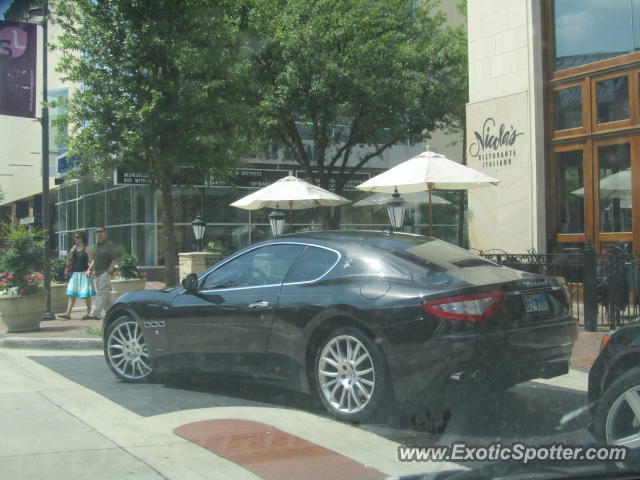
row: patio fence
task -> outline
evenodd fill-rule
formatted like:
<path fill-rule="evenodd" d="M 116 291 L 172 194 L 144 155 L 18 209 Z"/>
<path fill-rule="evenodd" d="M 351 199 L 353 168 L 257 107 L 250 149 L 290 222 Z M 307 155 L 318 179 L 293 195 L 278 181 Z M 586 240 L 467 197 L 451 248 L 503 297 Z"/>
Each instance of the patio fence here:
<path fill-rule="evenodd" d="M 495 250 L 478 252 L 481 256 L 501 265 L 532 273 L 564 277 L 569 288 L 571 314 L 578 318 L 580 324 L 588 331 L 594 331 L 603 326 L 613 328 L 630 321 L 640 318 L 640 262 L 630 254 L 616 246 L 601 254 L 596 254 L 592 246 L 587 246 L 582 252 L 574 253 L 544 254 L 531 253 L 523 254 L 510 254 Z"/>

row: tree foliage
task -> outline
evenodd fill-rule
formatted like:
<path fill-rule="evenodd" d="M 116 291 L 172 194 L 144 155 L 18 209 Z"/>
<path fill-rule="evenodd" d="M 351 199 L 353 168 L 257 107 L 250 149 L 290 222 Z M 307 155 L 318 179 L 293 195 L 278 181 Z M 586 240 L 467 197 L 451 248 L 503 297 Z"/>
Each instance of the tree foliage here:
<path fill-rule="evenodd" d="M 173 229 L 172 184 L 202 183 L 205 174 L 212 172 L 224 174 L 246 142 L 241 130 L 245 116 L 242 87 L 247 63 L 238 53 L 237 28 L 231 8 L 234 2 L 222 0 L 61 0 L 57 5 L 54 20 L 63 27 L 57 46 L 61 59 L 59 69 L 63 79 L 80 86 L 66 102 L 66 113 L 59 121 L 69 125 L 69 154 L 79 156 L 83 167 L 99 174 L 112 171 L 115 167 L 146 175 L 153 186 L 162 191 L 168 284 L 174 284 L 177 255 Z"/>
<path fill-rule="evenodd" d="M 255 50 L 255 96 L 259 108 L 256 117 L 265 140 L 284 146 L 313 182 L 327 189 L 334 177 L 336 193 L 341 193 L 348 179 L 370 160 L 401 140 L 423 140 L 434 130 L 459 123 L 459 113 L 466 102 L 466 36 L 463 28 L 447 28 L 444 15 L 435 11 L 430 2 L 413 2 L 409 0 L 366 0 L 339 1 L 331 0 L 254 0 L 246 7 L 244 23 L 249 46 Z M 301 131 L 308 127 L 314 146 L 312 154 L 305 149 Z M 325 226 L 335 226 L 337 218 L 325 220 Z"/>

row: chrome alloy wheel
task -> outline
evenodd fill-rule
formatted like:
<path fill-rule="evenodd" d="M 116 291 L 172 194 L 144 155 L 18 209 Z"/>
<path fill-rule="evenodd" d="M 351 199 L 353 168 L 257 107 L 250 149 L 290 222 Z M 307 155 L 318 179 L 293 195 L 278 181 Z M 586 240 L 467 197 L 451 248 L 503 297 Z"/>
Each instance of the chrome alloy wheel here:
<path fill-rule="evenodd" d="M 110 364 L 116 373 L 125 379 L 130 380 L 140 380 L 148 376 L 152 371 L 150 360 L 146 344 L 144 340 L 142 331 L 137 322 L 133 320 L 127 320 L 115 326 L 108 338 L 107 353 Z"/>
<path fill-rule="evenodd" d="M 375 371 L 373 361 L 370 354 L 362 343 L 355 337 L 348 335 L 340 335 L 330 339 L 321 352 L 318 363 L 318 381 L 325 400 L 338 412 L 345 414 L 355 414 L 365 409 L 373 394 L 375 386 Z"/>
<path fill-rule="evenodd" d="M 610 408 L 606 418 L 605 430 L 607 443 L 616 445 L 620 445 L 632 448 L 640 448 L 640 386 L 634 386 L 623 393 L 617 398 Z"/>

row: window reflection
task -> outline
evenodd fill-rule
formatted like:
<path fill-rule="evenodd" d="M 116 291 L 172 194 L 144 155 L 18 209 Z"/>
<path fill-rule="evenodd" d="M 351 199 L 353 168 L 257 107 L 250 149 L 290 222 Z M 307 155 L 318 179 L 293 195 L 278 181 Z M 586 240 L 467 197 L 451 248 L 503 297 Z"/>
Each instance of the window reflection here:
<path fill-rule="evenodd" d="M 627 142 L 619 145 L 603 146 L 598 149 L 598 166 L 600 201 L 600 231 L 604 233 L 617 232 L 631 232 L 631 215 L 632 211 L 631 190 L 630 146 Z"/>
<path fill-rule="evenodd" d="M 556 71 L 601 60 L 633 52 L 634 42 L 633 31 L 639 28 L 631 23 L 640 23 L 640 17 L 632 16 L 632 9 L 637 8 L 638 1 L 634 0 L 633 7 L 631 0 L 556 0 L 554 3 Z"/>
<path fill-rule="evenodd" d="M 620 120 L 624 120 L 629 118 L 629 99 L 628 76 L 624 76 L 596 82 L 597 123 L 605 123 Z"/>
<path fill-rule="evenodd" d="M 557 223 L 558 232 L 562 234 L 575 233 L 584 233 L 584 179 L 582 150 L 573 150 L 575 151 L 559 152 L 556 158 L 557 171 L 556 175 L 557 181 Z"/>
<path fill-rule="evenodd" d="M 556 91 L 555 94 L 555 130 L 563 130 L 573 128 L 577 128 L 582 126 L 582 88 L 579 86 Z"/>

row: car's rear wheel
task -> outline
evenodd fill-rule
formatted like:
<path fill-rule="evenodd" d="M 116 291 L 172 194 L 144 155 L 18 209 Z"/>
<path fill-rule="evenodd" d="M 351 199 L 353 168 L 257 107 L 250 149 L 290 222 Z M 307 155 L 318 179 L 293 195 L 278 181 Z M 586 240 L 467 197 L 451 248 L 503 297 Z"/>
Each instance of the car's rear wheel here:
<path fill-rule="evenodd" d="M 107 332 L 104 348 L 105 357 L 110 368 L 118 378 L 128 382 L 141 382 L 150 380 L 154 372 L 142 330 L 138 323 L 132 318 L 128 316 L 121 316 L 109 325 Z"/>
<path fill-rule="evenodd" d="M 315 360 L 315 381 L 318 394 L 329 413 L 342 420 L 352 422 L 360 422 L 372 417 L 380 407 L 388 390 L 386 367 L 382 352 L 369 337 L 356 328 L 344 327 L 333 331 L 319 346 Z"/>
<path fill-rule="evenodd" d="M 632 448 L 640 448 L 640 367 L 628 371 L 610 385 L 603 395 L 598 405 L 594 421 L 595 432 L 597 437 L 609 444 L 622 445 Z"/>

